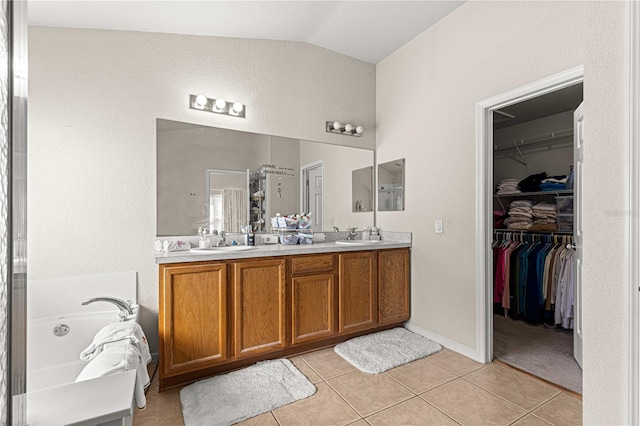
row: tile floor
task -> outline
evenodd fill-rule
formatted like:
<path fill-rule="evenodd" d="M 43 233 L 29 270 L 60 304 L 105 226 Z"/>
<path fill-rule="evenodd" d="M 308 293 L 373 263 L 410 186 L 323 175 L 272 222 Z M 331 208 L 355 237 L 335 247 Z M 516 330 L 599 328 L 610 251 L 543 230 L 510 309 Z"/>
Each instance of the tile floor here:
<path fill-rule="evenodd" d="M 428 357 L 377 375 L 363 374 L 329 348 L 291 358 L 292 362 L 317 386 L 317 392 L 313 396 L 253 418 L 240 424 L 245 426 L 332 425 L 374 426 L 381 425 L 520 425 L 582 425 L 582 401 L 572 395 L 510 368 L 494 363 L 483 365 L 447 349 Z M 143 410 L 136 410 L 133 426 L 183 425 L 178 388 L 158 394 L 155 378 L 147 395 L 148 406 Z"/>

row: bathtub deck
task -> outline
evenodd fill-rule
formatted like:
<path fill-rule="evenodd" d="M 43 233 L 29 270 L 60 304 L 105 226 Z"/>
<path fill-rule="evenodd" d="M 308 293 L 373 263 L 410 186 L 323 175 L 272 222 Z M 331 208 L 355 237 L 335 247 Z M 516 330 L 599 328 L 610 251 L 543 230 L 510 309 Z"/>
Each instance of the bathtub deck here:
<path fill-rule="evenodd" d="M 34 392 L 27 393 L 27 425 L 50 425 L 54 419 L 56 424 L 92 425 L 116 421 L 129 417 L 129 422 L 133 412 L 132 402 L 136 378 L 136 370 L 131 370 L 99 378 Z"/>

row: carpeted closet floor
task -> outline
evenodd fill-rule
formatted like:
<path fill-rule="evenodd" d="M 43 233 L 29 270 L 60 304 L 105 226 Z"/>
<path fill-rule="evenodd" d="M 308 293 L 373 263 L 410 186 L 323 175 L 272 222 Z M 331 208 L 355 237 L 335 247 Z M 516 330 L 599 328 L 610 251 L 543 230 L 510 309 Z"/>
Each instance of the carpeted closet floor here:
<path fill-rule="evenodd" d="M 499 315 L 494 315 L 494 340 L 493 345 L 494 359 L 498 360 L 577 393 L 582 395 L 582 371 L 573 357 L 573 331 L 560 328 L 551 329 L 543 325 L 533 325 L 522 321 L 509 319 Z"/>

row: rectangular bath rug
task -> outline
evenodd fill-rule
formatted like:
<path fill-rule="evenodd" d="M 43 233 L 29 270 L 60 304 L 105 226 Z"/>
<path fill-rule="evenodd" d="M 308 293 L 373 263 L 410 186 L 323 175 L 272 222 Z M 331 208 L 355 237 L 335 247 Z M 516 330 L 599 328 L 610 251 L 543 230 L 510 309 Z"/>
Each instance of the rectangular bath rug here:
<path fill-rule="evenodd" d="M 278 359 L 258 363 L 246 368 L 217 376 L 194 383 L 182 389 L 180 395 L 185 426 L 194 425 L 230 425 L 313 395 L 316 391 L 316 387 L 287 359 Z"/>
<path fill-rule="evenodd" d="M 339 344 L 334 347 L 334 351 L 361 371 L 373 374 L 378 374 L 393 368 L 427 356 L 440 351 L 442 347 L 438 344 L 403 328 L 395 328 L 393 329 L 379 332 L 355 338 Z"/>

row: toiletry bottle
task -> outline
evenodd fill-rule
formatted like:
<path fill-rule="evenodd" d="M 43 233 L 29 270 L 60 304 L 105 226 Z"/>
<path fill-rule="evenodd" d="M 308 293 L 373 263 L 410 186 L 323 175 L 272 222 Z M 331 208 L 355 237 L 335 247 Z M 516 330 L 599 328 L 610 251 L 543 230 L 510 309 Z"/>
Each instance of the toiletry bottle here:
<path fill-rule="evenodd" d="M 252 232 L 250 232 L 247 236 L 247 245 L 251 246 L 255 246 L 255 234 Z"/>
<path fill-rule="evenodd" d="M 370 239 L 371 229 L 368 225 L 363 232 L 362 235 L 362 240 L 368 240 Z"/>

